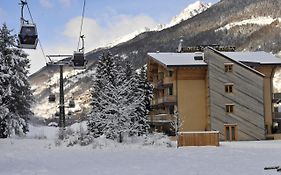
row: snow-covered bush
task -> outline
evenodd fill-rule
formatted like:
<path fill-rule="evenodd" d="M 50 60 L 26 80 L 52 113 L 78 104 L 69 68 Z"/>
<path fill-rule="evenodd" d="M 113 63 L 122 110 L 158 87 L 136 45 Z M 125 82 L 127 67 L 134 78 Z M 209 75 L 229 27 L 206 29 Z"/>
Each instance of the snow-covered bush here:
<path fill-rule="evenodd" d="M 143 143 L 144 146 L 149 145 L 159 146 L 164 147 L 174 147 L 175 145 L 175 143 L 170 140 L 168 136 L 163 134 L 164 133 L 152 133 L 154 134 L 150 134 L 144 138 Z"/>
<path fill-rule="evenodd" d="M 146 135 L 138 136 L 129 136 L 129 134 L 123 134 L 122 137 L 122 143 L 118 140 L 114 140 L 106 138 L 106 135 L 102 135 L 99 137 L 94 137 L 86 132 L 86 130 L 78 130 L 74 131 L 73 129 L 69 128 L 64 131 L 64 138 L 63 140 L 59 139 L 56 140 L 56 145 L 58 146 L 62 145 L 69 146 L 79 145 L 82 146 L 86 146 L 90 145 L 91 146 L 95 149 L 121 148 L 132 147 L 163 147 L 167 148 L 172 147 L 176 147 L 176 143 L 170 140 L 168 136 L 163 134 L 164 133 L 154 133 Z"/>

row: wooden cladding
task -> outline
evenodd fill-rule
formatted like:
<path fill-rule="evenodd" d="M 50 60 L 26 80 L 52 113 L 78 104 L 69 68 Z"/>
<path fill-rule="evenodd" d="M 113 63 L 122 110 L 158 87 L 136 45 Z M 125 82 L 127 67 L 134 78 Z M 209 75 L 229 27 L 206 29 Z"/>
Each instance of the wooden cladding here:
<path fill-rule="evenodd" d="M 220 134 L 221 139 L 224 139 L 224 123 L 236 123 L 239 127 L 238 134 L 239 132 L 239 140 L 259 140 L 265 138 L 264 105 L 264 81 L 263 77 L 232 59 L 219 54 L 207 48 L 204 53 L 208 60 L 208 71 L 209 97 L 210 125 L 212 130 L 220 131 L 221 135 Z M 229 86 L 233 83 L 233 87 Z"/>
<path fill-rule="evenodd" d="M 203 131 L 201 132 L 181 132 L 179 133 L 178 142 L 178 146 L 215 146 L 219 146 L 219 132 L 217 131 Z"/>
<path fill-rule="evenodd" d="M 196 68 L 186 68 L 178 69 L 178 73 L 177 80 L 204 80 L 206 79 L 206 75 L 207 69 L 206 67 L 200 67 Z"/>

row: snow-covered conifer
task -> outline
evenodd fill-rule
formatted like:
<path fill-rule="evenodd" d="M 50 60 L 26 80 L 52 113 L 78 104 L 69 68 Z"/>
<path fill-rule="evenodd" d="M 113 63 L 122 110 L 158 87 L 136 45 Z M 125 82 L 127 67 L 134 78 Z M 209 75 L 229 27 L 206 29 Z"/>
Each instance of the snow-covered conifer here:
<path fill-rule="evenodd" d="M 122 136 L 125 132 L 130 135 L 141 135 L 147 133 L 148 127 L 146 116 L 147 115 L 146 100 L 146 92 L 143 86 L 144 82 L 140 83 L 141 81 L 145 81 L 145 79 L 141 79 L 141 76 L 134 72 L 131 64 L 127 61 L 122 67 L 120 62 L 117 64 L 110 54 L 103 54 L 98 63 L 96 73 L 96 79 L 94 85 L 92 94 L 93 100 L 92 105 L 93 109 L 89 115 L 89 120 L 88 124 L 89 132 L 95 137 L 104 135 L 108 138 L 122 140 Z"/>
<path fill-rule="evenodd" d="M 29 117 L 33 115 L 31 110 L 31 106 L 33 102 L 33 97 L 27 75 L 29 66 L 29 61 L 26 54 L 21 50 L 15 47 L 16 43 L 16 38 L 7 27 L 5 23 L 0 30 L 0 60 L 1 64 L 0 69 L 0 85 L 2 90 L 0 91 L 1 101 L 0 100 L 1 105 L 0 106 L 5 107 L 5 112 L 1 113 L 2 117 L 1 118 L 2 122 L 1 130 L 3 137 L 14 134 L 19 135 L 25 134 L 28 130 L 28 121 Z M 2 116 L 5 114 L 5 117 Z"/>

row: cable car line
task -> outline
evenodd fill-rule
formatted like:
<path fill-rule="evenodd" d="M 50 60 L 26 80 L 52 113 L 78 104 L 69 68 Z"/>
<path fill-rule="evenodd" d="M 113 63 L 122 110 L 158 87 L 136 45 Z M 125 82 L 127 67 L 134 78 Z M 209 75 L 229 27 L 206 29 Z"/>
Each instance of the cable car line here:
<path fill-rule="evenodd" d="M 43 48 L 40 38 L 38 38 L 38 41 L 41 51 L 46 63 L 48 62 L 46 56 L 46 55 Z M 31 13 L 31 11 L 28 4 L 27 3 L 26 1 L 27 8 L 30 16 L 30 18 L 32 22 L 33 24 L 34 22 L 33 17 Z"/>
<path fill-rule="evenodd" d="M 48 60 L 47 62 L 47 60 L 46 55 L 43 48 L 40 38 L 38 38 L 38 41 L 41 51 L 47 65 Z M 28 11 L 30 16 L 30 18 L 32 22 L 33 24 L 34 22 L 33 17 L 31 13 L 31 11 L 28 4 L 27 3 L 26 1 Z"/>
<path fill-rule="evenodd" d="M 73 68 L 76 69 L 84 69 L 86 68 L 87 60 L 85 60 L 84 47 L 84 35 L 82 35 L 83 25 L 84 18 L 85 12 L 86 0 L 84 0 L 82 13 L 80 29 L 79 36 L 78 44 L 77 49 L 77 51 L 74 51 L 73 55 L 71 60 Z M 79 50 L 80 42 L 80 38 L 82 41 L 82 45 L 80 49 Z"/>
<path fill-rule="evenodd" d="M 80 30 L 79 34 L 78 43 L 77 49 L 79 52 L 80 40 L 80 39 L 82 35 L 83 26 L 84 22 L 85 8 L 86 4 L 86 0 L 84 0 L 83 5 L 82 15 L 81 20 Z"/>

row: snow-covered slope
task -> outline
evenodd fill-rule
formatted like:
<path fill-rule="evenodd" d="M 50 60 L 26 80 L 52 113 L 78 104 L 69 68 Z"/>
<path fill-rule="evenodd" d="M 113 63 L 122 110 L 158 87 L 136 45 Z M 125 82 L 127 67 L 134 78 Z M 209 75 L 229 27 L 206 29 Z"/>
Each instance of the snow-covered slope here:
<path fill-rule="evenodd" d="M 208 9 L 211 5 L 211 3 L 207 3 L 199 1 L 196 1 L 196 2 L 189 5 L 178 15 L 172 18 L 172 20 L 167 24 L 160 24 L 156 26 L 152 29 L 146 27 L 142 29 L 140 29 L 124 36 L 122 36 L 113 41 L 106 46 L 108 47 L 112 47 L 124 42 L 128 41 L 132 39 L 138 35 L 145 32 L 152 31 L 160 31 L 164 29 L 169 28 L 183 21 L 193 17 L 199 14 Z"/>
<path fill-rule="evenodd" d="M 43 118 L 53 118 L 55 114 L 58 110 L 59 96 L 59 73 L 55 73 L 52 77 L 50 77 L 48 82 L 42 83 L 41 82 L 37 83 L 32 83 L 32 89 L 36 98 L 36 103 L 32 109 L 35 115 L 35 116 Z M 65 103 L 67 107 L 69 101 L 74 94 L 81 90 L 80 84 L 78 82 L 83 78 L 88 77 L 94 80 L 95 76 L 95 69 L 93 70 L 89 70 L 85 71 L 81 70 L 70 70 L 64 71 L 64 75 L 65 81 Z M 75 108 L 66 108 L 65 110 L 66 114 L 71 113 L 77 113 L 81 112 L 82 108 L 85 109 L 89 108 L 90 90 L 86 90 L 78 96 L 75 96 L 74 100 L 75 102 Z M 55 94 L 57 98 L 55 103 L 49 103 L 48 99 L 49 91 Z"/>
<path fill-rule="evenodd" d="M 233 22 L 226 25 L 217 29 L 216 31 L 225 30 L 229 30 L 234 27 L 237 26 L 241 26 L 251 24 L 259 25 L 261 26 L 268 25 L 277 20 L 280 22 L 281 20 L 281 18 L 273 18 L 269 16 L 261 16 L 257 17 L 253 17 L 249 19 L 247 19 L 240 21 Z"/>

